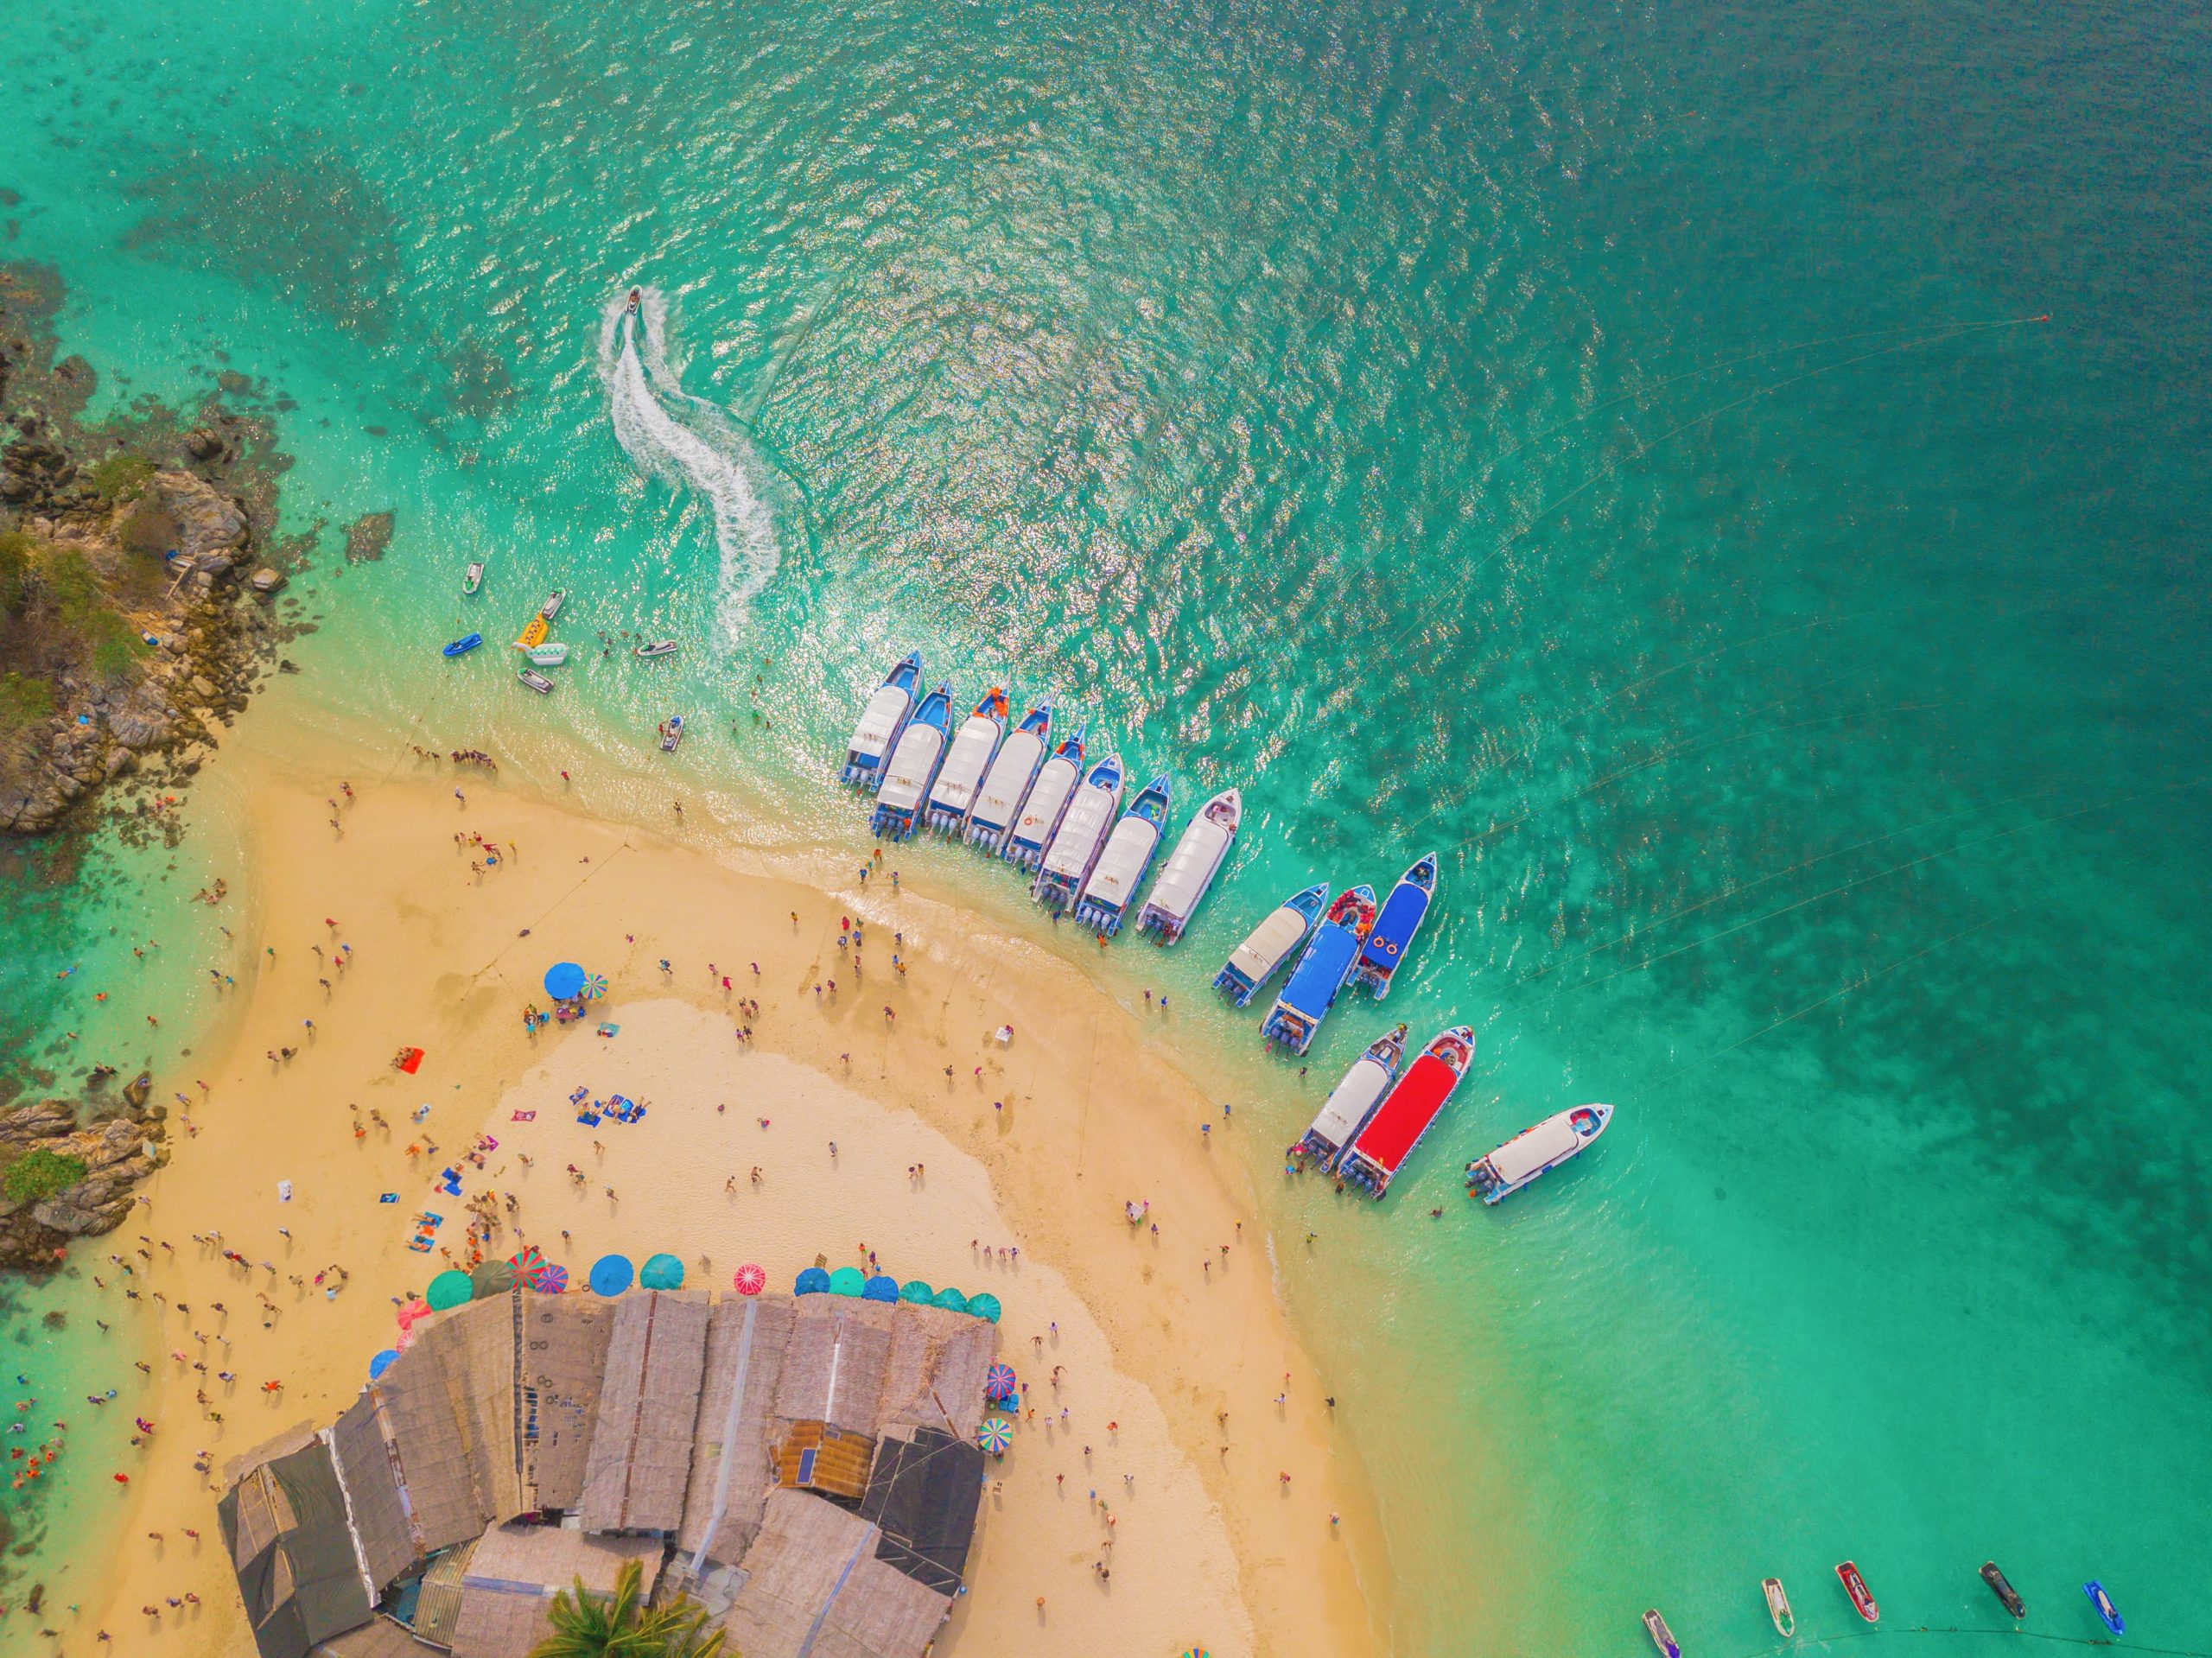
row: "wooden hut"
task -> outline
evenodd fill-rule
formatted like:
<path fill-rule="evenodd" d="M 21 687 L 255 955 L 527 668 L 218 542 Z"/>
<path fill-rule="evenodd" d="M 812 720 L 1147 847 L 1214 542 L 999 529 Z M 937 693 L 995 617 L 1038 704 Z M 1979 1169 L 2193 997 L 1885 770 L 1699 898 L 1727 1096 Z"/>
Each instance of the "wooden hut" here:
<path fill-rule="evenodd" d="M 709 1309 L 704 1294 L 647 1291 L 625 1295 L 617 1306 L 578 1512 L 588 1530 L 675 1532 L 682 1524 L 703 1375 Z"/>

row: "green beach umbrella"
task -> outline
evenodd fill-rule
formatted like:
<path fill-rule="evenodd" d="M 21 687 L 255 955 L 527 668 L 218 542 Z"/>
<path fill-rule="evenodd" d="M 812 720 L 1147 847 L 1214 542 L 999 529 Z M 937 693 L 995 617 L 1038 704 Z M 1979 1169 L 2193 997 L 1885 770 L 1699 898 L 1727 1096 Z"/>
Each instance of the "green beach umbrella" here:
<path fill-rule="evenodd" d="M 967 1297 L 956 1288 L 949 1286 L 938 1291 L 932 1299 L 931 1305 L 940 1309 L 958 1312 L 966 1312 L 968 1307 Z"/>
<path fill-rule="evenodd" d="M 442 1311 L 464 1304 L 472 1298 L 472 1286 L 469 1274 L 457 1270 L 449 1269 L 440 1273 L 430 1281 L 425 1298 L 433 1310 Z"/>
<path fill-rule="evenodd" d="M 830 1289 L 832 1293 L 857 1298 L 862 1294 L 866 1282 L 865 1276 L 857 1268 L 849 1266 L 838 1268 L 830 1274 Z"/>
<path fill-rule="evenodd" d="M 934 1293 L 931 1286 L 921 1280 L 910 1280 L 900 1287 L 899 1299 L 904 1302 L 918 1305 L 928 1305 L 931 1301 Z"/>
<path fill-rule="evenodd" d="M 506 1261 L 493 1260 L 480 1263 L 470 1274 L 472 1298 L 483 1299 L 504 1293 L 512 1289 L 517 1275 L 513 1265 Z"/>
<path fill-rule="evenodd" d="M 683 1281 L 684 1268 L 681 1260 L 671 1254 L 660 1253 L 649 1257 L 639 1273 L 639 1282 L 642 1287 L 653 1290 L 674 1290 L 679 1288 Z"/>
<path fill-rule="evenodd" d="M 986 1319 L 994 1324 L 999 1322 L 1001 1312 L 1000 1303 L 995 1296 L 988 1293 L 980 1293 L 967 1299 L 965 1311 L 970 1314 Z"/>

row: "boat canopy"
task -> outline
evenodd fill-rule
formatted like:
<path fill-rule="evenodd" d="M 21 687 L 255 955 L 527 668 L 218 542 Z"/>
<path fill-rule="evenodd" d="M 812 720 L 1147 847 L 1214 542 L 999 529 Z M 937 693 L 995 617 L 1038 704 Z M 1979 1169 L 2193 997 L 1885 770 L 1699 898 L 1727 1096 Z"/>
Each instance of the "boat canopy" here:
<path fill-rule="evenodd" d="M 1187 922 L 1211 884 L 1235 837 L 1239 803 L 1235 790 L 1219 795 L 1194 817 L 1173 849 L 1151 893 L 1147 908 L 1161 911 L 1179 926 Z M 1212 813 L 1212 805 L 1229 802 L 1226 824 Z"/>
<path fill-rule="evenodd" d="M 1228 965 L 1255 986 L 1279 967 L 1285 956 L 1302 941 L 1310 924 L 1309 918 L 1285 905 L 1270 913 L 1230 956 Z"/>
<path fill-rule="evenodd" d="M 1108 760 L 1093 769 L 1092 778 L 1077 790 L 1041 865 L 1044 876 L 1077 885 L 1088 872 L 1120 803 L 1122 791 L 1119 768 Z"/>
<path fill-rule="evenodd" d="M 1075 764 L 1064 757 L 1056 755 L 1044 765 L 1012 830 L 1014 840 L 1039 846 L 1055 828 L 1065 806 L 1079 783 L 1080 772 Z"/>
<path fill-rule="evenodd" d="M 1322 1106 L 1309 1130 L 1309 1136 L 1325 1140 L 1332 1148 L 1341 1148 L 1357 1134 L 1389 1085 L 1393 1072 L 1372 1057 L 1363 1056 L 1354 1063 Z"/>
<path fill-rule="evenodd" d="M 1456 1087 L 1460 1075 L 1433 1053 L 1423 1052 L 1407 1070 L 1358 1140 L 1354 1149 L 1386 1175 L 1393 1175 Z"/>
<path fill-rule="evenodd" d="M 1561 1112 L 1540 1122 L 1491 1153 L 1485 1160 L 1501 1184 L 1510 1187 L 1528 1179 L 1564 1158 L 1574 1154 L 1586 1141 L 1572 1126 L 1573 1112 Z"/>
<path fill-rule="evenodd" d="M 1083 899 L 1122 910 L 1126 909 L 1157 848 L 1160 832 L 1158 825 L 1129 813 L 1116 825 L 1084 888 Z"/>
<path fill-rule="evenodd" d="M 878 793 L 879 810 L 886 808 L 909 813 L 919 807 L 925 791 L 935 771 L 945 741 L 944 733 L 934 725 L 915 722 L 908 725 L 887 769 L 884 781 Z"/>
<path fill-rule="evenodd" d="M 1421 924 L 1433 895 L 1428 891 L 1408 881 L 1400 881 L 1388 896 L 1360 956 L 1361 964 L 1377 967 L 1387 972 L 1398 966 L 1405 949 Z"/>
<path fill-rule="evenodd" d="M 1017 731 L 1002 744 L 977 790 L 970 821 L 995 831 L 1006 829 L 1014 820 L 1023 791 L 1027 788 L 1044 752 L 1046 738 L 1039 731 Z"/>
<path fill-rule="evenodd" d="M 1325 923 L 1317 934 L 1279 998 L 1277 1007 L 1316 1021 L 1325 1013 L 1340 988 L 1359 947 L 1359 936 L 1338 923 Z"/>
<path fill-rule="evenodd" d="M 950 746 L 929 797 L 931 809 L 963 816 L 975 797 L 975 791 L 995 753 L 1003 729 L 1003 720 L 980 711 L 969 716 L 961 725 Z"/>
<path fill-rule="evenodd" d="M 867 759 L 880 759 L 899 723 L 912 703 L 912 692 L 899 686 L 882 685 L 871 695 L 848 746 L 852 753 Z"/>

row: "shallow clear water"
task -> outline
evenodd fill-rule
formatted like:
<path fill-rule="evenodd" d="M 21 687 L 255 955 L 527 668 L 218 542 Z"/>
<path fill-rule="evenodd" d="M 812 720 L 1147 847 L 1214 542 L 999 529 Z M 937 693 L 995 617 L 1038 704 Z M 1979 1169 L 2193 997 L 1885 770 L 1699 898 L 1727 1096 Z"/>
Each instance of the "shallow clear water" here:
<path fill-rule="evenodd" d="M 1379 1493 L 1395 1581 L 1376 1586 L 1404 1653 L 1630 1652 L 1653 1602 L 1700 1653 L 1770 1645 L 1756 1582 L 1781 1574 L 1809 1636 L 1855 1626 L 1827 1568 L 1853 1556 L 1897 1624 L 1993 1626 L 1978 1562 L 2003 1562 L 2044 1633 L 2092 1634 L 2080 1579 L 2103 1577 L 2146 1642 L 2205 1647 L 2190 1543 L 2212 1462 L 2202 1070 L 2208 755 L 2204 579 L 2208 97 L 2201 33 L 2134 2 L 2061 14 L 1351 5 L 920 7 L 237 7 L 187 26 L 148 4 L 52 5 L 23 33 L 16 120 L 0 137 L 13 250 L 61 268 L 67 346 L 167 397 L 235 372 L 288 398 L 293 524 L 327 522 L 306 693 L 405 740 L 491 746 L 605 810 L 656 814 L 676 790 L 810 840 L 852 835 L 859 809 L 826 782 L 865 683 L 912 644 L 963 696 L 1008 675 L 1196 800 L 1234 780 L 1250 809 L 1237 859 L 1185 946 L 1147 976 L 1175 994 L 1178 1040 L 1243 1052 L 1253 1025 L 1204 1006 L 1205 979 L 1259 912 L 1307 879 L 1384 883 L 1427 847 L 1445 854 L 1443 897 L 1389 1014 L 1478 1029 L 1476 1072 L 1382 1210 L 1276 1180 L 1274 1153 L 1382 1020 L 1355 1003 L 1237 1114 L 1290 1293 Z M 1538 1115 L 1592 1097 L 1620 1109 L 1593 1154 L 1496 1211 L 1459 1196 L 1459 1166 Z M 479 627 L 497 647 L 556 585 L 579 657 L 536 700 L 494 648 L 448 664 L 435 646 Z M 398 528 L 381 562 L 345 566 L 336 527 L 386 508 Z M 187 934 L 188 871 L 129 899 Z M 99 938 L 124 887 L 57 899 Z M 652 764 L 653 721 L 693 717 L 680 765 Z M 641 665 L 627 645 L 666 634 L 683 653 Z M 652 290 L 639 334 L 618 314 L 631 283 Z"/>

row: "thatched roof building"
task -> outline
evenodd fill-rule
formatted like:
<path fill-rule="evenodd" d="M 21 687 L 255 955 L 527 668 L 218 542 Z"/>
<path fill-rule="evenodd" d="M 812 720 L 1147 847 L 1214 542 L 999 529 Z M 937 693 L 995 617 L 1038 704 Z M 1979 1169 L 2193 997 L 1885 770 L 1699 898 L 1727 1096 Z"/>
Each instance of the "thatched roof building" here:
<path fill-rule="evenodd" d="M 354 1547 L 336 1464 L 323 1436 L 303 1426 L 232 1463 L 236 1481 L 218 1504 L 219 1525 L 236 1571 L 250 1625 L 261 1658 L 306 1658 L 313 1645 L 369 1620 L 372 1605 L 372 1590 Z"/>
<path fill-rule="evenodd" d="M 629 1536 L 594 1536 L 565 1527 L 506 1524 L 490 1530 L 477 1547 L 461 1580 L 460 1611 L 452 1642 L 454 1658 L 523 1658 L 552 1630 L 548 1615 L 556 1595 L 582 1579 L 587 1591 L 602 1597 L 611 1595 L 621 1565 L 634 1558 L 643 1567 L 642 1592 L 649 1596 L 659 1572 L 663 1550 L 658 1539 Z"/>
<path fill-rule="evenodd" d="M 767 1497 L 761 1531 L 745 1560 L 746 1579 L 719 1623 L 729 1634 L 728 1645 L 748 1658 L 871 1658 L 920 1654 L 950 1610 L 952 1601 L 876 1558 L 880 1531 L 845 1508 L 795 1491 L 778 1490 Z"/>
<path fill-rule="evenodd" d="M 708 1561 L 736 1564 L 756 1536 L 771 1480 L 767 1445 L 774 1400 L 797 1309 L 793 1297 L 765 1295 L 723 1302 L 713 1308 L 701 1401 L 695 1430 L 691 1475 L 677 1545 L 687 1566 L 697 1571 Z"/>
<path fill-rule="evenodd" d="M 644 1530 L 675 1532 L 682 1523 L 704 1369 L 709 1307 L 704 1294 L 646 1291 L 626 1295 L 618 1301 L 579 1510 L 587 1530 Z"/>

